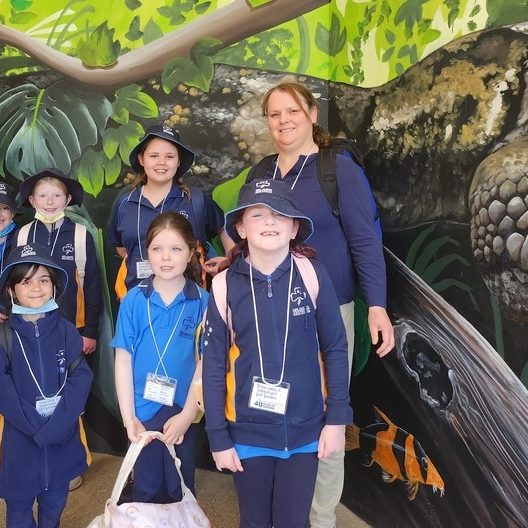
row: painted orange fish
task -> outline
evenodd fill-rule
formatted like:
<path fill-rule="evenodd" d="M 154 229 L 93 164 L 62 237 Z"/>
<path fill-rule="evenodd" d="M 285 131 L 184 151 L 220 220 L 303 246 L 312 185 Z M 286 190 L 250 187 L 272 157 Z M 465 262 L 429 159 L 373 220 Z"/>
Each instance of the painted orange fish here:
<path fill-rule="evenodd" d="M 346 450 L 359 449 L 366 456 L 365 466 L 371 466 L 374 461 L 381 467 L 383 480 L 388 483 L 398 479 L 407 483 L 409 500 L 415 499 L 420 483 L 432 486 L 434 492 L 439 491 L 442 497 L 444 493 L 444 481 L 418 441 L 409 433 L 397 426 L 378 408 L 374 406 L 375 414 L 379 421 L 361 429 L 354 424 L 347 426 L 346 434 L 347 440 Z"/>

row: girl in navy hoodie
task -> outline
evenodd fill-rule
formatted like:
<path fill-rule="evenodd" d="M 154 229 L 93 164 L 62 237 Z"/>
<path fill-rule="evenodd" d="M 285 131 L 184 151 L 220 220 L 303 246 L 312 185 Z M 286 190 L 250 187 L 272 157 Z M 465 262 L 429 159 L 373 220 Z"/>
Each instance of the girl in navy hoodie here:
<path fill-rule="evenodd" d="M 32 243 L 12 249 L 0 277 L 0 288 L 10 302 L 11 316 L 0 328 L 0 413 L 4 418 L 0 450 L 0 497 L 4 498 L 7 508 L 7 528 L 32 528 L 36 526 L 32 510 L 35 499 L 38 504 L 38 528 L 57 528 L 67 500 L 69 481 L 87 468 L 87 452 L 80 439 L 79 419 L 88 396 L 92 379 L 92 374 L 84 359 L 81 337 L 73 324 L 58 315 L 56 300 L 64 290 L 68 280 L 67 272 L 51 260 L 47 250 Z"/>
<path fill-rule="evenodd" d="M 306 257 L 314 254 L 301 244 L 312 234 L 312 221 L 297 210 L 290 188 L 279 180 L 256 180 L 241 189 L 238 208 L 226 214 L 225 230 L 238 243 L 231 255 L 231 266 L 213 279 L 204 332 L 203 377 L 206 428 L 217 469 L 232 470 L 239 501 L 241 527 L 303 528 L 307 525 L 319 460 L 344 448 L 344 426 L 353 419 L 349 405 L 347 343 L 338 303 L 330 278 L 321 264 Z"/>

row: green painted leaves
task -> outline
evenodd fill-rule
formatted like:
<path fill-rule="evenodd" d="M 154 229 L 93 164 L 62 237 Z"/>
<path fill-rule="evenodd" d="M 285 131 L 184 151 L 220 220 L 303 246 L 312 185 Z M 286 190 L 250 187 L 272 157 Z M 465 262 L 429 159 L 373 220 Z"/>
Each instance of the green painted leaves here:
<path fill-rule="evenodd" d="M 191 48 L 188 58 L 178 58 L 171 61 L 166 65 L 162 74 L 162 87 L 167 94 L 181 82 L 199 89 L 206 92 L 208 91 L 214 74 L 214 67 L 213 58 L 222 46 L 222 42 L 216 39 L 210 38 L 198 40 Z"/>
<path fill-rule="evenodd" d="M 152 97 L 141 91 L 140 85 L 132 84 L 120 89 L 116 91 L 114 103 L 112 105 L 113 114 L 112 119 L 121 124 L 128 124 L 130 114 L 143 118 L 154 118 L 158 116 L 159 112 L 156 102 Z"/>
<path fill-rule="evenodd" d="M 55 167 L 66 173 L 70 172 L 73 161 L 79 158 L 84 147 L 96 144 L 98 140 L 98 130 L 103 130 L 111 113 L 111 105 L 104 95 L 75 88 L 69 83 L 60 81 L 44 91 L 31 84 L 25 84 L 4 92 L 0 97 L 0 160 L 5 160 L 0 169 L 1 176 L 7 171 L 19 179 L 23 179 L 23 173 L 32 174 L 48 167 Z"/>
<path fill-rule="evenodd" d="M 319 22 L 317 25 L 315 39 L 318 48 L 326 52 L 333 57 L 342 50 L 347 40 L 347 32 L 346 28 L 342 27 L 338 16 L 333 12 L 331 18 L 330 28 L 327 28 Z"/>
<path fill-rule="evenodd" d="M 94 196 L 98 196 L 104 185 L 112 185 L 117 179 L 119 175 L 121 167 L 121 161 L 119 157 L 115 156 L 111 159 L 107 158 L 104 153 L 88 149 L 83 155 L 77 167 L 76 174 L 79 182 L 83 186 L 84 191 Z"/>
<path fill-rule="evenodd" d="M 105 22 L 100 25 L 89 35 L 79 41 L 77 45 L 77 54 L 85 66 L 90 67 L 110 67 L 117 61 L 121 48 L 121 44 L 117 41 L 113 41 L 114 29 L 109 29 L 107 22 Z"/>

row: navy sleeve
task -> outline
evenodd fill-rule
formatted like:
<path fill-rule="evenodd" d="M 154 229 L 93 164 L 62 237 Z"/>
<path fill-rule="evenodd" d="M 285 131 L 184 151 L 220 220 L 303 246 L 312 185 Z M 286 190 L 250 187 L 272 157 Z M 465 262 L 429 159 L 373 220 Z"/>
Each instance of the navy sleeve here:
<path fill-rule="evenodd" d="M 222 230 L 224 223 L 224 214 L 220 207 L 216 203 L 208 194 L 204 193 L 204 197 L 206 213 L 206 231 L 208 238 L 214 238 Z"/>
<path fill-rule="evenodd" d="M 336 159 L 340 217 L 359 278 L 361 289 L 368 306 L 379 306 L 386 307 L 386 272 L 382 241 L 376 229 L 374 212 L 372 206 L 372 193 L 367 180 L 361 168 L 350 159 L 337 155 Z"/>
<path fill-rule="evenodd" d="M 53 413 L 46 422 L 33 437 L 36 444 L 40 447 L 52 444 L 59 444 L 67 440 L 71 434 L 71 429 L 75 424 L 84 410 L 92 382 L 92 373 L 84 358 L 68 378 L 61 394 L 61 398 Z M 82 354 L 82 340 L 75 328 L 66 321 L 63 322 L 68 324 L 67 333 L 68 366 Z"/>
<path fill-rule="evenodd" d="M 205 326 L 203 338 L 203 367 L 202 380 L 204 395 L 204 403 L 206 422 L 206 430 L 209 438 L 210 448 L 212 452 L 222 451 L 233 447 L 233 443 L 230 437 L 225 412 L 226 390 L 226 382 L 228 351 L 230 346 L 228 329 L 218 311 L 212 290 L 210 294 L 207 312 L 205 319 Z"/>
<path fill-rule="evenodd" d="M 325 418 L 326 425 L 339 425 L 352 423 L 352 411 L 350 407 L 349 386 L 349 378 L 350 366 L 348 362 L 348 348 L 345 328 L 342 320 L 337 297 L 331 280 L 323 265 L 317 261 L 313 261 L 319 281 L 319 291 L 317 299 L 316 316 L 318 338 L 324 366 L 327 392 Z"/>
<path fill-rule="evenodd" d="M 34 406 L 19 396 L 10 373 L 10 367 L 6 353 L 3 347 L 0 346 L 0 413 L 6 422 L 24 434 L 31 437 L 40 429 L 45 422 L 45 418 L 41 417 L 36 410 Z"/>
<path fill-rule="evenodd" d="M 82 336 L 97 339 L 98 334 L 99 320 L 102 309 L 102 290 L 99 267 L 97 259 L 97 255 L 93 239 L 88 231 L 86 241 L 86 253 L 87 259 L 86 263 L 85 276 L 83 288 L 84 292 L 85 312 L 85 326 L 82 332 Z"/>
<path fill-rule="evenodd" d="M 115 247 L 123 247 L 124 245 L 121 239 L 121 235 L 118 230 L 119 211 L 124 198 L 123 194 L 121 192 L 116 198 L 112 206 L 108 222 L 105 230 L 106 232 L 106 241 L 108 246 Z"/>

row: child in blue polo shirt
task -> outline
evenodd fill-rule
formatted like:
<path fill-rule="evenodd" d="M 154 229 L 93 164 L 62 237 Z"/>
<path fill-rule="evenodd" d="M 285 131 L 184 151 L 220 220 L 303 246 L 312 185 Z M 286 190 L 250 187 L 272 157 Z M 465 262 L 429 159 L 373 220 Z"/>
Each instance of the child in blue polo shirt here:
<path fill-rule="evenodd" d="M 182 463 L 181 469 L 186 484 L 194 494 L 194 475 L 193 430 L 190 426 L 198 410 L 196 401 L 190 389 L 196 367 L 194 344 L 195 329 L 201 321 L 207 305 L 208 293 L 191 280 L 199 276 L 200 268 L 196 253 L 196 243 L 191 225 L 183 216 L 173 212 L 164 212 L 151 223 L 147 231 L 146 248 L 152 275 L 130 290 L 123 299 L 119 309 L 115 336 L 111 344 L 116 350 L 115 371 L 116 387 L 120 410 L 129 441 L 136 442 L 140 433 L 146 430 L 162 431 L 164 443 L 175 444 L 176 452 Z M 154 441 L 143 449 L 134 468 L 133 501 L 167 503 L 182 500 L 181 486 L 173 461 L 162 442 Z"/>
<path fill-rule="evenodd" d="M 4 498 L 7 506 L 7 528 L 34 527 L 33 504 L 38 503 L 38 527 L 58 527 L 61 515 L 67 501 L 69 482 L 86 469 L 89 455 L 81 440 L 80 417 L 89 393 L 92 375 L 83 355 L 81 337 L 73 325 L 59 315 L 56 301 L 66 289 L 68 281 L 67 272 L 50 258 L 47 249 L 29 243 L 11 250 L 0 277 L 0 290 L 5 293 L 11 313 L 8 321 L 1 324 L 2 342 L 0 349 L 0 412 L 5 420 L 1 432 L 0 461 L 0 497 Z"/>
<path fill-rule="evenodd" d="M 349 407 L 347 341 L 337 298 L 329 276 L 321 264 L 308 258 L 314 254 L 302 243 L 313 233 L 312 221 L 298 210 L 289 186 L 278 180 L 255 180 L 241 188 L 238 207 L 226 214 L 225 227 L 229 236 L 238 243 L 230 254 L 231 266 L 213 278 L 203 338 L 203 380 L 206 427 L 214 460 L 219 470 L 232 470 L 239 501 L 241 528 L 306 528 L 314 490 L 319 459 L 323 459 L 344 448 L 344 425 L 352 421 L 352 413 Z"/>

